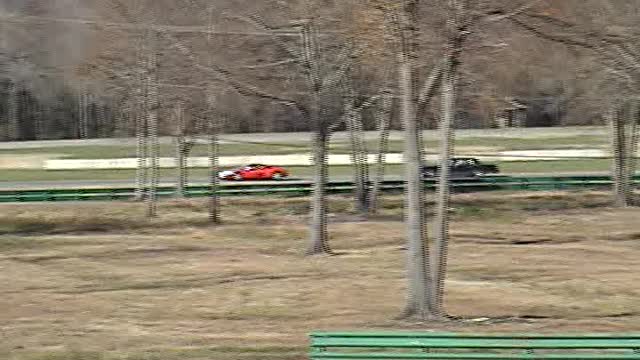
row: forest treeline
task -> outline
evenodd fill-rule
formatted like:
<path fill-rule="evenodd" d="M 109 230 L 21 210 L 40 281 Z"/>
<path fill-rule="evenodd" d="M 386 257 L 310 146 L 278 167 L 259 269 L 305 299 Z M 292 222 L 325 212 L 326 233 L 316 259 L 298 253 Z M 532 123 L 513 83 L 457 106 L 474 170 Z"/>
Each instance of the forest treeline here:
<path fill-rule="evenodd" d="M 250 0 L 192 1 L 146 0 L 131 1 L 93 0 L 1 0 L 0 5 L 0 140 L 15 140 L 134 136 L 137 92 L 141 79 L 143 52 L 149 50 L 144 41 L 145 29 L 160 27 L 191 50 L 191 58 L 163 36 L 154 46 L 158 64 L 160 134 L 170 134 L 175 131 L 173 118 L 178 102 L 185 110 L 189 132 L 198 133 L 200 120 L 213 112 L 223 120 L 222 132 L 237 133 L 309 131 L 309 124 L 296 109 L 264 96 L 239 92 L 217 73 L 208 72 L 205 67 L 218 66 L 245 84 L 265 89 L 270 94 L 295 100 L 308 94 L 304 79 L 290 62 L 288 48 L 298 49 L 302 38 L 286 26 L 297 20 L 314 17 L 323 68 L 328 78 L 349 61 L 348 86 L 339 83 L 332 98 L 328 96 L 322 116 L 338 118 L 352 97 L 358 105 L 385 88 L 395 94 L 394 51 L 383 26 L 382 0 L 331 1 L 254 1 Z M 582 47 L 546 39 L 527 28 L 528 18 L 523 16 L 524 25 L 510 21 L 487 23 L 482 33 L 471 36 L 461 60 L 460 91 L 455 123 L 456 128 L 486 128 L 498 126 L 516 110 L 524 114 L 521 126 L 566 126 L 603 124 L 604 110 L 612 99 L 628 93 L 623 76 L 600 62 L 594 52 Z M 600 30 L 625 38 L 634 38 L 639 6 L 633 1 L 538 1 L 525 11 L 589 30 Z M 418 21 L 420 36 L 416 61 L 427 72 L 441 58 L 443 17 L 438 10 L 440 1 L 431 1 L 435 6 L 425 6 Z M 375 105 L 361 110 L 364 129 L 376 129 Z M 421 125 L 426 128 L 436 128 L 438 117 L 437 107 L 426 111 Z M 558 25 L 531 18 L 531 24 L 554 32 Z M 401 129 L 394 103 L 391 124 L 392 128 Z M 485 1 L 513 12 L 508 1 Z"/>

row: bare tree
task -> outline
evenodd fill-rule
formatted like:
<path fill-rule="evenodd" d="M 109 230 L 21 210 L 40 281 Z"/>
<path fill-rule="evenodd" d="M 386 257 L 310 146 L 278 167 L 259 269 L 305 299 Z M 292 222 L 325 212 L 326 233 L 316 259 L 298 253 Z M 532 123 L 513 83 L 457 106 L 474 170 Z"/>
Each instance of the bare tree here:
<path fill-rule="evenodd" d="M 428 319 L 437 316 L 433 311 L 430 264 L 427 241 L 426 217 L 424 187 L 421 176 L 421 168 L 423 160 L 423 151 L 418 124 L 415 99 L 416 87 L 415 72 L 417 29 L 417 1 L 405 0 L 391 13 L 397 39 L 398 89 L 400 100 L 400 115 L 404 124 L 405 158 L 405 173 L 406 181 L 405 212 L 407 232 L 408 252 L 408 269 L 409 283 L 407 304 L 404 315 L 421 319 Z"/>
<path fill-rule="evenodd" d="M 617 28 L 615 33 L 611 32 L 610 22 L 603 18 L 600 24 L 594 24 L 588 21 L 589 17 L 583 14 L 584 24 L 565 20 L 549 14 L 544 11 L 524 11 L 508 18 L 515 25 L 541 38 L 574 48 L 585 49 L 595 54 L 603 66 L 603 70 L 608 72 L 619 80 L 631 87 L 636 94 L 640 78 L 640 44 L 633 31 L 622 25 Z M 631 195 L 632 177 L 630 173 L 629 161 L 631 155 L 635 156 L 635 151 L 628 148 L 636 141 L 635 124 L 632 132 L 625 129 L 628 124 L 634 124 L 623 116 L 618 116 L 618 110 L 612 110 L 605 117 L 610 125 L 612 146 L 614 153 L 612 171 L 614 198 L 617 206 L 628 206 L 631 202 Z M 607 13 L 620 19 L 625 19 L 629 10 L 630 3 L 614 2 L 606 0 L 595 5 L 591 2 L 586 3 L 596 7 L 601 6 L 599 14 Z M 633 5 L 638 11 L 638 4 Z"/>

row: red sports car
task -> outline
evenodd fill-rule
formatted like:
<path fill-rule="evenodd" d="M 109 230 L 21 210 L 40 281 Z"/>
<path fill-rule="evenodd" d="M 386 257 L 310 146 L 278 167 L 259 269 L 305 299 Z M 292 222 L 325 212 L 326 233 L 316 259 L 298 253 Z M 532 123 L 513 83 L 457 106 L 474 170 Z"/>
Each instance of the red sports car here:
<path fill-rule="evenodd" d="M 236 169 L 223 171 L 218 174 L 219 178 L 223 180 L 232 180 L 236 181 L 249 180 L 281 180 L 287 178 L 289 175 L 288 171 L 281 167 L 258 164 L 252 164 Z"/>

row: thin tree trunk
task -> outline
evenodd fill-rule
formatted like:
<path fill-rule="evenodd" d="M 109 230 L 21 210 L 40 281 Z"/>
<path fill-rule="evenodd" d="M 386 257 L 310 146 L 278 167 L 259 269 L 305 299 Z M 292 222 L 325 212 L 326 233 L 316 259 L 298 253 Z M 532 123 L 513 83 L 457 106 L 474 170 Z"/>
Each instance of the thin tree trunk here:
<path fill-rule="evenodd" d="M 314 166 L 313 189 L 311 208 L 311 218 L 310 241 L 306 254 L 311 255 L 328 254 L 332 252 L 328 242 L 327 221 L 327 198 L 326 186 L 328 177 L 327 156 L 328 152 L 327 150 L 328 136 L 322 131 L 316 131 L 313 136 L 313 162 Z"/>
<path fill-rule="evenodd" d="M 185 135 L 184 110 L 181 103 L 178 104 L 175 110 L 176 122 L 176 127 L 177 125 L 175 140 L 176 162 L 177 173 L 176 186 L 176 197 L 182 199 L 186 198 L 186 193 L 185 193 L 188 177 L 187 170 L 187 147 Z"/>
<path fill-rule="evenodd" d="M 148 105 L 148 83 L 147 79 L 148 63 L 144 37 L 138 41 L 138 56 L 138 85 L 135 90 L 135 99 L 131 107 L 134 123 L 137 141 L 137 147 L 136 151 L 137 155 L 136 186 L 135 201 L 143 201 L 146 195 L 149 178 L 149 156 L 148 121 L 147 117 Z"/>
<path fill-rule="evenodd" d="M 88 139 L 88 97 L 85 89 L 82 89 L 78 97 L 78 108 L 79 118 L 78 131 L 78 135 L 80 139 Z"/>
<path fill-rule="evenodd" d="M 44 104 L 37 100 L 34 103 L 35 112 L 34 110 L 34 135 L 33 133 L 34 140 L 40 140 L 43 133 L 44 110 Z"/>
<path fill-rule="evenodd" d="M 433 317 L 430 289 L 431 280 L 427 242 L 427 229 L 425 219 L 425 207 L 424 186 L 421 176 L 422 150 L 417 120 L 415 116 L 413 71 L 409 54 L 404 50 L 399 59 L 399 85 L 401 101 L 401 114 L 405 129 L 405 147 L 406 179 L 407 183 L 405 203 L 405 211 L 408 248 L 408 270 L 409 280 L 407 305 L 405 311 L 405 316 L 421 319 L 427 319 Z"/>
<path fill-rule="evenodd" d="M 144 106 L 137 106 L 134 111 L 137 145 L 136 151 L 137 157 L 136 184 L 136 190 L 135 199 L 139 201 L 143 199 L 148 181 L 148 138 L 146 112 Z"/>
<path fill-rule="evenodd" d="M 149 151 L 151 159 L 150 185 L 148 190 L 147 203 L 147 217 L 157 217 L 157 188 L 159 180 L 159 153 L 158 130 L 158 117 L 157 113 L 159 105 L 158 100 L 157 73 L 156 34 L 151 30 L 149 42 L 150 44 L 149 52 L 147 76 L 148 100 L 147 118 L 149 129 L 150 147 Z"/>
<path fill-rule="evenodd" d="M 638 100 L 632 100 L 628 121 L 629 121 L 629 128 L 627 132 L 628 141 L 627 150 L 628 155 L 627 166 L 627 175 L 628 187 L 629 187 L 627 196 L 629 205 L 633 206 L 637 206 L 637 202 L 635 198 L 635 178 L 637 166 L 638 146 L 640 135 L 638 127 L 638 121 L 640 120 L 640 116 Z"/>
<path fill-rule="evenodd" d="M 611 135 L 613 158 L 612 173 L 614 200 L 615 205 L 619 207 L 628 207 L 627 197 L 625 194 L 626 190 L 625 179 L 627 172 L 626 165 L 627 153 L 626 155 L 625 125 L 618 109 L 611 109 L 608 115 L 609 119 L 608 119 L 611 129 Z"/>
<path fill-rule="evenodd" d="M 210 187 L 209 206 L 209 219 L 212 224 L 216 225 L 221 223 L 221 209 L 219 190 L 219 179 L 218 175 L 220 171 L 219 160 L 220 151 L 219 150 L 219 136 L 220 130 L 226 123 L 226 121 L 220 121 L 216 114 L 217 102 L 216 94 L 214 89 L 210 89 L 208 96 L 209 117 L 209 167 L 210 171 L 209 178 Z M 208 59 L 209 65 L 213 65 L 212 38 L 214 27 L 214 7 L 212 6 L 208 15 L 209 19 L 208 26 L 210 31 L 207 36 L 207 45 L 210 51 Z"/>
<path fill-rule="evenodd" d="M 386 156 L 388 152 L 388 147 L 390 132 L 391 115 L 393 103 L 393 98 L 390 91 L 386 91 L 383 97 L 382 106 L 378 108 L 377 115 L 377 120 L 379 135 L 375 173 L 370 198 L 369 210 L 372 214 L 376 214 L 379 209 L 379 197 L 381 189 L 381 185 L 384 180 L 385 174 Z"/>
<path fill-rule="evenodd" d="M 214 224 L 221 224 L 220 213 L 219 181 L 218 175 L 219 171 L 219 153 L 218 132 L 218 128 L 215 122 L 215 118 L 211 117 L 212 124 L 209 140 L 209 155 L 210 177 L 210 186 L 209 209 L 209 219 Z"/>
<path fill-rule="evenodd" d="M 433 309 L 441 316 L 445 315 L 443 307 L 444 284 L 446 279 L 449 240 L 450 175 L 450 161 L 453 152 L 454 136 L 453 126 L 455 118 L 456 106 L 456 61 L 453 55 L 448 55 L 449 59 L 443 75 L 442 96 L 442 116 L 440 124 L 439 184 L 438 182 L 434 250 L 433 269 L 432 274 L 434 278 L 436 302 Z"/>
<path fill-rule="evenodd" d="M 362 126 L 362 120 L 361 113 L 355 109 L 352 97 L 345 107 L 345 118 L 349 134 L 351 153 L 351 161 L 353 165 L 354 174 L 355 194 L 356 209 L 361 214 L 368 214 L 369 210 L 369 191 L 368 187 L 369 183 L 368 154 L 364 138 L 364 132 Z"/>
<path fill-rule="evenodd" d="M 8 140 L 20 140 L 19 127 L 19 109 L 18 88 L 17 84 L 13 81 L 9 81 L 8 98 L 7 105 L 8 127 L 7 136 Z"/>
<path fill-rule="evenodd" d="M 97 132 L 98 128 L 94 110 L 96 107 L 95 101 L 95 97 L 87 90 L 85 97 L 86 98 L 85 102 L 85 106 L 86 128 L 87 126 L 86 133 L 86 138 L 93 138 L 97 137 Z"/>
<path fill-rule="evenodd" d="M 100 138 L 104 138 L 109 137 L 107 129 L 106 116 L 106 104 L 102 100 L 96 105 L 95 124 L 95 137 Z M 110 119 L 112 123 L 116 119 Z"/>
<path fill-rule="evenodd" d="M 216 102 L 213 93 L 211 93 L 209 99 L 209 112 L 210 116 L 209 123 L 209 162 L 210 174 L 209 178 L 210 182 L 209 211 L 209 218 L 212 224 L 221 224 L 220 213 L 219 181 L 218 174 L 220 170 L 219 165 L 219 133 L 221 126 L 215 113 Z"/>
<path fill-rule="evenodd" d="M 329 244 L 327 226 L 327 194 L 326 187 L 328 180 L 328 171 L 327 162 L 329 134 L 327 125 L 324 119 L 320 93 L 321 89 L 320 74 L 318 62 L 317 34 L 311 21 L 301 27 L 302 52 L 307 78 L 307 83 L 311 92 L 309 112 L 309 120 L 313 129 L 313 154 L 314 178 L 312 200 L 310 214 L 311 220 L 309 245 L 306 252 L 307 255 L 330 254 L 331 250 Z"/>

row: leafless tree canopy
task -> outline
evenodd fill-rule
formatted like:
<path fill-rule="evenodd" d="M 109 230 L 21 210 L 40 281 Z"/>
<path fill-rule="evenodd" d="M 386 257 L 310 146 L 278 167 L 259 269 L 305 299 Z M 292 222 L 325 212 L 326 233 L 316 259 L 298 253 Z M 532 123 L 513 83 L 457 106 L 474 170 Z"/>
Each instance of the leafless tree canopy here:
<path fill-rule="evenodd" d="M 108 0 L 1 0 L 0 5 L 0 115 L 0 134 L 6 139 L 62 138 L 123 136 L 135 134 L 131 113 L 136 103 L 133 96 L 139 70 L 136 66 L 145 30 L 150 28 L 165 35 L 158 38 L 159 133 L 170 134 L 173 129 L 170 119 L 176 101 L 183 101 L 189 121 L 197 122 L 207 107 L 203 89 L 212 86 L 229 88 L 231 93 L 221 105 L 230 115 L 223 132 L 261 132 L 310 130 L 310 125 L 292 103 L 304 103 L 310 89 L 294 58 L 301 40 L 295 28 L 296 22 L 313 19 L 318 34 L 323 76 L 349 63 L 349 79 L 359 103 L 386 86 L 385 71 L 394 60 L 390 34 L 384 28 L 384 7 L 391 3 L 380 0 L 326 1 L 226 0 L 222 1 Z M 625 71 L 640 64 L 637 23 L 640 5 L 630 0 L 610 0 L 524 1 L 480 0 L 472 2 L 477 16 L 461 59 L 460 96 L 455 127 L 491 127 L 507 106 L 506 99 L 514 99 L 527 106 L 526 126 L 545 126 L 604 123 L 602 107 L 622 89 L 633 93 L 638 76 Z M 445 42 L 445 0 L 418 1 L 418 63 L 425 74 L 435 64 Z M 344 108 L 342 93 L 336 91 L 323 116 L 333 119 L 340 117 Z M 375 108 L 363 111 L 364 129 L 376 129 Z M 427 127 L 436 128 L 437 108 L 432 108 L 421 119 Z M 391 122 L 392 128 L 400 128 L 399 118 Z M 615 43 L 624 43 L 624 47 L 616 50 Z M 207 61 L 210 56 L 215 60 L 213 66 Z M 186 126 L 197 132 L 197 126 Z"/>

